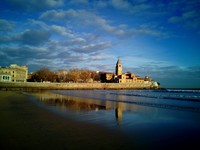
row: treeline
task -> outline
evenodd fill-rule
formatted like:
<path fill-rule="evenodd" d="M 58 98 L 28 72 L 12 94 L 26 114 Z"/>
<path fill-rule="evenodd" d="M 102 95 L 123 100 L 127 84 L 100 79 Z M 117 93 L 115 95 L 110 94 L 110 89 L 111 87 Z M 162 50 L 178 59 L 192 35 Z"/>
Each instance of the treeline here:
<path fill-rule="evenodd" d="M 81 82 L 85 83 L 90 82 L 99 82 L 100 80 L 100 74 L 95 71 L 88 70 L 86 69 L 79 69 L 65 70 L 60 70 L 56 72 L 54 72 L 47 68 L 43 68 L 29 75 L 28 81 L 31 82 L 76 82 Z"/>

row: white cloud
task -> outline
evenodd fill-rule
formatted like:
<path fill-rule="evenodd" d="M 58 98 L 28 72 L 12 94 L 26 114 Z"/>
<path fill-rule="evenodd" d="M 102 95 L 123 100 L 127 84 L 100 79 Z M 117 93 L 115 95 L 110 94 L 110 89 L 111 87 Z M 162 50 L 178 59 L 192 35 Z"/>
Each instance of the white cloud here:
<path fill-rule="evenodd" d="M 64 6 L 64 0 L 8 0 L 8 3 L 12 5 L 15 10 L 22 10 L 20 9 L 31 11 L 45 10 L 49 8 L 52 8 Z"/>
<path fill-rule="evenodd" d="M 44 0 L 44 2 L 47 6 L 54 7 L 63 6 L 64 5 L 64 1 L 62 0 Z M 37 0 L 35 0 L 35 1 L 36 1 Z"/>
<path fill-rule="evenodd" d="M 72 47 L 76 45 L 76 46 L 86 43 L 86 40 L 80 37 L 76 38 L 74 38 L 70 40 L 62 41 L 61 41 L 58 43 L 62 46 L 67 46 Z"/>
<path fill-rule="evenodd" d="M 10 36 L 2 35 L 0 38 L 0 43 L 5 44 L 13 45 L 14 43 L 17 47 L 17 45 L 22 45 L 37 46 L 42 45 L 49 41 L 50 39 L 51 34 L 48 31 L 44 30 L 27 29 L 27 30 L 22 31 L 21 33 L 15 32 L 9 35 Z"/>
<path fill-rule="evenodd" d="M 118 10 L 122 10 L 133 14 L 141 14 L 152 8 L 152 5 L 145 0 L 136 0 L 132 1 L 124 0 L 110 0 L 104 1 L 100 0 L 102 1 L 98 1 L 96 5 L 101 8 L 105 7 L 109 7 L 110 6 Z"/>
<path fill-rule="evenodd" d="M 88 4 L 88 0 L 70 0 L 69 3 L 70 4 L 80 5 L 81 4 Z"/>
<path fill-rule="evenodd" d="M 25 31 L 21 34 L 19 38 L 19 42 L 24 43 L 22 44 L 36 46 L 41 45 L 47 42 L 48 42 L 49 38 L 50 40 L 50 36 L 49 32 L 48 32 L 44 30 L 27 30 Z"/>
<path fill-rule="evenodd" d="M 172 15 L 173 16 L 169 17 L 168 22 L 171 23 L 178 25 L 179 27 L 183 27 L 187 29 L 191 29 L 196 30 L 200 33 L 199 27 L 200 25 L 200 12 L 198 7 L 197 7 L 199 4 L 199 2 L 195 1 L 182 1 L 180 5 L 178 2 L 177 4 L 176 2 L 176 8 L 178 8 L 179 14 L 177 15 L 172 14 Z M 180 7 L 177 6 L 181 5 L 184 7 Z"/>
<path fill-rule="evenodd" d="M 48 31 L 51 33 L 52 33 L 64 36 L 70 38 L 74 38 L 76 37 L 76 33 L 75 33 L 71 30 L 66 27 L 54 24 L 53 25 L 49 25 L 46 23 L 42 21 L 34 20 L 29 20 L 29 25 L 33 26 L 37 26 L 43 30 L 47 30 Z"/>
<path fill-rule="evenodd" d="M 60 10 L 56 11 L 58 10 L 51 10 L 47 11 L 40 16 L 39 18 L 44 20 L 51 21 L 56 21 L 65 19 L 65 13 L 62 13 L 65 11 Z"/>
<path fill-rule="evenodd" d="M 69 30 L 62 26 L 54 25 L 52 25 L 51 28 L 52 31 L 59 34 L 67 37 L 74 38 L 74 33 L 73 35 L 72 31 Z"/>
<path fill-rule="evenodd" d="M 100 42 L 102 43 L 93 44 L 89 44 L 76 47 L 71 48 L 71 52 L 72 51 L 80 53 L 93 53 L 104 50 L 112 46 L 111 43 L 107 42 Z"/>
<path fill-rule="evenodd" d="M 111 5 L 116 8 L 119 9 L 130 9 L 131 7 L 131 5 L 128 1 L 124 0 L 110 0 L 110 5 Z"/>
<path fill-rule="evenodd" d="M 5 19 L 0 19 L 0 31 L 9 31 L 14 29 L 14 27 L 15 23 L 11 21 L 3 20 Z"/>
<path fill-rule="evenodd" d="M 92 26 L 96 30 L 103 31 L 108 34 L 121 37 L 126 37 L 127 35 L 130 36 L 130 32 L 126 27 L 128 26 L 124 24 L 122 25 L 117 26 L 116 24 L 115 26 L 110 24 L 109 21 L 104 18 L 100 16 L 95 14 L 95 13 L 84 10 L 75 10 L 71 9 L 66 11 L 62 10 L 53 10 L 47 11 L 40 16 L 39 18 L 43 20 L 50 21 L 54 21 L 54 22 L 62 20 L 65 22 L 69 23 L 70 22 L 75 22 L 71 24 L 76 24 L 76 26 L 83 27 L 83 26 L 88 27 Z"/>
<path fill-rule="evenodd" d="M 176 23 L 180 21 L 182 19 L 180 17 L 174 16 L 172 17 L 171 17 L 167 20 L 171 23 Z"/>
<path fill-rule="evenodd" d="M 134 35 L 144 35 L 142 34 L 156 36 L 168 37 L 167 33 L 160 30 L 159 30 L 158 26 L 154 26 L 154 27 L 146 25 L 147 26 L 139 26 L 134 28 L 130 28 L 127 24 L 124 24 L 114 25 L 114 22 L 108 19 L 102 17 L 92 12 L 84 10 L 78 10 L 70 9 L 65 11 L 63 10 L 53 10 L 47 11 L 40 16 L 39 18 L 43 20 L 57 22 L 61 20 L 69 24 L 71 23 L 74 27 L 73 27 L 75 31 L 77 27 L 78 28 L 84 28 L 89 29 L 87 28 L 92 27 L 90 30 L 100 34 L 114 37 L 123 38 L 129 38 L 133 36 Z"/>

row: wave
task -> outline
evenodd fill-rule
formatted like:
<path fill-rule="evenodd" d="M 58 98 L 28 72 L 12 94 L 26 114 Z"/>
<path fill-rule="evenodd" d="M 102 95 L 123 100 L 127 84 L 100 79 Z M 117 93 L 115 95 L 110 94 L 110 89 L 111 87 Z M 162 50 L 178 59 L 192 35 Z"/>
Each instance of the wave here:
<path fill-rule="evenodd" d="M 181 94 L 176 95 L 172 94 L 171 95 L 169 94 L 165 94 L 165 91 L 163 94 L 163 92 L 159 94 L 146 93 L 138 92 L 136 93 L 109 93 L 112 95 L 119 95 L 128 96 L 143 97 L 149 98 L 164 99 L 178 100 L 185 101 L 200 102 L 200 95 L 191 95 L 185 94 L 179 95 Z"/>
<path fill-rule="evenodd" d="M 173 93 L 200 93 L 200 89 L 166 89 L 164 90 L 154 90 L 154 92 L 160 92 Z"/>
<path fill-rule="evenodd" d="M 192 111 L 200 113 L 200 107 L 186 106 L 182 105 L 184 106 L 179 105 L 167 104 L 148 102 L 140 102 L 136 101 L 138 102 L 132 101 L 128 101 L 124 100 L 126 101 L 117 101 L 120 102 L 132 104 L 136 104 L 138 105 L 147 106 L 161 108 L 170 109 L 183 110 Z M 110 100 L 108 101 L 112 101 L 116 102 L 116 100 Z"/>

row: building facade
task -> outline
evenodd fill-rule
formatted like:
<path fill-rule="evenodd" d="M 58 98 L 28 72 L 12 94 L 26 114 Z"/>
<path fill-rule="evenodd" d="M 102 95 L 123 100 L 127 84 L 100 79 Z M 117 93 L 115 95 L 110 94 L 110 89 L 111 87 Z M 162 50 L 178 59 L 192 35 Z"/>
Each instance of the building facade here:
<path fill-rule="evenodd" d="M 3 82 L 25 82 L 27 81 L 28 73 L 28 68 L 25 66 L 19 66 L 15 64 L 12 64 L 8 67 L 0 67 L 0 81 Z"/>
<path fill-rule="evenodd" d="M 153 81 L 151 80 L 152 79 L 148 77 L 142 78 L 140 76 L 136 76 L 134 73 L 128 72 L 124 73 L 122 72 L 123 68 L 122 70 L 122 65 L 120 59 L 118 58 L 116 65 L 116 71 L 115 71 L 116 73 L 114 77 L 114 82 L 119 83 L 145 83 Z"/>
<path fill-rule="evenodd" d="M 114 81 L 114 75 L 116 74 L 109 72 L 99 72 L 101 82 L 104 83 L 113 83 Z"/>
<path fill-rule="evenodd" d="M 115 75 L 114 73 L 104 72 L 100 74 L 101 78 L 101 82 L 114 83 L 112 82 L 117 83 L 147 83 L 152 82 L 152 79 L 149 77 L 142 78 L 139 76 L 137 76 L 133 73 L 129 72 L 123 73 L 123 70 L 121 62 L 119 58 L 118 58 L 115 68 Z"/>

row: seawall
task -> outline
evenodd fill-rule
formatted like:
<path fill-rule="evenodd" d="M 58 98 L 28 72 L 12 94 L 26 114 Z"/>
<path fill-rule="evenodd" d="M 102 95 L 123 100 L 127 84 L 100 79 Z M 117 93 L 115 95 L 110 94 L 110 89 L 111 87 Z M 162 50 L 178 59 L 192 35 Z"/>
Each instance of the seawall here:
<path fill-rule="evenodd" d="M 0 90 L 74 90 L 78 89 L 83 90 L 102 89 L 108 89 L 106 90 L 113 89 L 147 89 L 154 88 L 156 87 L 152 87 L 152 83 L 48 83 L 30 82 L 0 82 Z"/>

